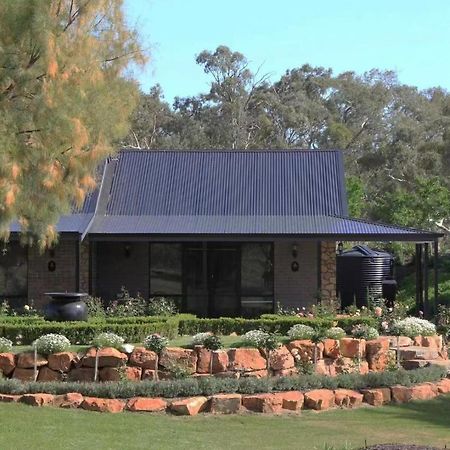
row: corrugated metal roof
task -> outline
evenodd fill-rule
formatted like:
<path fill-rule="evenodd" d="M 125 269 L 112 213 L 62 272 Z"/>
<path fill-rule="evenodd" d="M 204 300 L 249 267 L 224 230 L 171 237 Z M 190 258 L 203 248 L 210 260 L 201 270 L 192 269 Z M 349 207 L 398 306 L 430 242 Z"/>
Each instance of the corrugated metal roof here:
<path fill-rule="evenodd" d="M 248 216 L 335 215 L 347 215 L 347 204 L 343 181 L 343 166 L 341 153 L 336 151 L 136 151 L 123 150 L 120 154 L 107 209 L 106 215 L 198 216 L 220 215 Z"/>
<path fill-rule="evenodd" d="M 65 215 L 61 216 L 56 226 L 57 233 L 76 233 L 81 234 L 85 231 L 88 226 L 94 215 L 95 214 L 90 213 L 88 214 L 75 214 Z M 20 224 L 17 222 L 13 222 L 10 227 L 10 231 L 13 233 L 20 233 Z"/>
<path fill-rule="evenodd" d="M 114 234 L 125 235 L 141 234 L 154 235 L 262 235 L 302 235 L 313 237 L 339 236 L 343 238 L 349 236 L 379 239 L 388 238 L 404 240 L 412 240 L 429 238 L 433 239 L 436 235 L 434 233 L 408 228 L 399 227 L 340 217 L 320 216 L 247 216 L 224 215 L 216 216 L 156 216 L 142 215 L 140 216 L 100 216 L 96 217 L 89 231 L 89 235 L 102 234 L 110 235 Z"/>

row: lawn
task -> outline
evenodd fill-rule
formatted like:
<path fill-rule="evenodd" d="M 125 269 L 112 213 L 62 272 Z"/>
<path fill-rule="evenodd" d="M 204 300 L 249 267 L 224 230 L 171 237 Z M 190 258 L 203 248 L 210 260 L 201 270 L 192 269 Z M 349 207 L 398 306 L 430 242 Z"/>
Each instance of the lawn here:
<path fill-rule="evenodd" d="M 0 446 L 2 450 L 29 448 L 64 449 L 185 449 L 267 449 L 326 450 L 357 449 L 375 443 L 419 443 L 442 447 L 450 445 L 450 396 L 442 396 L 434 400 L 380 408 L 365 407 L 355 410 L 336 410 L 317 413 L 307 410 L 300 416 L 293 415 L 275 416 L 254 414 L 227 416 L 200 415 L 196 417 L 178 417 L 167 415 L 155 415 L 131 413 L 112 415 L 76 410 L 60 410 L 52 408 L 39 409 L 17 404 L 0 404 Z"/>

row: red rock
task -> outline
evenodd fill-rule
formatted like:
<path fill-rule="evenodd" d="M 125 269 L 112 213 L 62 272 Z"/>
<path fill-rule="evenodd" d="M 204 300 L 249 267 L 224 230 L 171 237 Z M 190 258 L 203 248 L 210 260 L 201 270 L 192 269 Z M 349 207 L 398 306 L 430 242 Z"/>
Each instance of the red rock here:
<path fill-rule="evenodd" d="M 398 385 L 391 387 L 391 394 L 392 400 L 396 403 L 404 403 L 408 402 L 412 400 L 412 389 L 413 388 L 404 386 Z"/>
<path fill-rule="evenodd" d="M 125 405 L 124 401 L 116 399 L 109 399 L 90 397 L 84 397 L 83 401 L 81 404 L 81 408 L 85 409 L 85 410 L 101 412 L 118 413 L 123 411 Z"/>
<path fill-rule="evenodd" d="M 32 406 L 39 406 L 37 407 L 45 406 L 49 406 L 53 404 L 55 396 L 51 394 L 39 393 L 35 393 L 37 394 L 26 394 L 22 395 L 19 401 L 22 403 Z"/>
<path fill-rule="evenodd" d="M 298 374 L 298 369 L 294 367 L 294 368 L 289 369 L 285 369 L 277 371 L 274 371 L 273 374 L 275 376 L 279 376 L 283 377 L 288 376 L 293 376 Z"/>
<path fill-rule="evenodd" d="M 314 357 L 314 349 L 315 345 L 309 340 L 295 340 L 288 343 L 287 347 L 294 357 L 298 356 L 297 357 L 304 361 L 310 360 L 313 361 Z M 319 343 L 317 346 L 317 350 L 316 359 L 318 360 L 323 358 L 324 343 Z"/>
<path fill-rule="evenodd" d="M 326 389 L 317 389 L 305 393 L 304 395 L 305 405 L 307 408 L 317 410 L 323 410 L 328 409 L 334 406 L 335 400 L 335 396 L 333 391 Z"/>
<path fill-rule="evenodd" d="M 21 397 L 21 395 L 14 395 L 0 394 L 0 402 L 10 403 L 13 402 L 18 402 Z"/>
<path fill-rule="evenodd" d="M 283 370 L 291 369 L 295 366 L 295 362 L 294 358 L 290 352 L 285 346 L 282 346 L 277 349 L 270 352 L 270 365 L 271 369 L 276 371 Z"/>
<path fill-rule="evenodd" d="M 228 349 L 229 365 L 229 369 L 234 371 L 245 372 L 265 370 L 267 364 L 266 360 L 260 353 L 258 349 L 250 348 L 239 348 L 235 349 Z"/>
<path fill-rule="evenodd" d="M 325 358 L 326 357 L 336 359 L 340 357 L 340 345 L 339 340 L 333 339 L 325 339 L 323 343 L 324 347 L 323 353 Z"/>
<path fill-rule="evenodd" d="M 130 411 L 137 412 L 154 412 L 163 411 L 167 408 L 167 403 L 164 399 L 160 398 L 135 397 L 128 400 L 126 405 L 126 409 Z"/>
<path fill-rule="evenodd" d="M 9 376 L 14 370 L 16 366 L 15 363 L 15 358 L 14 354 L 10 353 L 0 353 L 0 372 L 4 374 L 5 376 Z"/>
<path fill-rule="evenodd" d="M 148 350 L 143 347 L 136 347 L 131 354 L 129 361 L 130 365 L 140 367 L 144 369 L 156 369 L 157 355 L 154 351 Z"/>
<path fill-rule="evenodd" d="M 98 368 L 109 367 L 116 367 L 124 365 L 128 360 L 127 355 L 114 348 L 103 348 L 98 350 Z M 82 366 L 91 368 L 95 367 L 96 348 L 91 347 L 83 358 L 82 361 Z"/>
<path fill-rule="evenodd" d="M 383 404 L 390 403 L 391 399 L 391 392 L 390 388 L 376 388 L 372 389 L 365 389 L 361 391 L 363 394 L 363 401 L 373 406 L 382 406 Z"/>
<path fill-rule="evenodd" d="M 425 347 L 434 348 L 438 350 L 442 348 L 443 344 L 443 340 L 442 336 L 438 335 L 434 335 L 436 336 L 423 336 L 421 340 L 421 345 Z"/>
<path fill-rule="evenodd" d="M 39 371 L 37 381 L 42 382 L 58 381 L 62 381 L 63 379 L 63 375 L 59 372 L 55 371 L 46 366 L 43 366 Z"/>
<path fill-rule="evenodd" d="M 436 397 L 437 395 L 437 389 L 433 384 L 429 383 L 424 383 L 422 384 L 416 385 L 411 387 L 411 399 L 414 400 L 428 400 Z"/>
<path fill-rule="evenodd" d="M 350 358 L 357 358 L 359 354 L 362 359 L 365 355 L 366 342 L 363 338 L 361 340 L 353 338 L 342 338 L 340 341 L 340 351 L 342 356 Z"/>
<path fill-rule="evenodd" d="M 51 369 L 56 371 L 67 372 L 71 369 L 72 365 L 77 359 L 77 354 L 72 352 L 59 352 L 61 353 L 56 353 L 48 356 L 48 367 Z"/>
<path fill-rule="evenodd" d="M 174 347 L 167 347 L 161 352 L 161 356 L 159 361 L 159 365 L 169 370 L 176 366 L 182 367 L 184 369 L 189 373 L 192 374 L 196 372 L 197 362 L 197 355 L 194 350 Z"/>
<path fill-rule="evenodd" d="M 17 379 L 23 381 L 34 381 L 34 370 L 32 369 L 25 369 L 17 367 L 16 367 L 13 373 L 12 378 Z"/>
<path fill-rule="evenodd" d="M 67 409 L 77 408 L 80 406 L 84 399 L 81 393 L 68 393 L 67 394 L 59 395 L 55 397 L 54 404 L 56 406 Z"/>
<path fill-rule="evenodd" d="M 210 373 L 211 361 L 211 351 L 202 346 L 195 346 L 195 350 L 197 354 L 197 373 L 204 374 L 208 374 Z"/>
<path fill-rule="evenodd" d="M 79 381 L 77 382 L 93 381 L 94 379 L 94 369 L 90 368 L 82 367 L 80 368 L 76 368 L 71 370 L 68 375 L 68 381 Z"/>
<path fill-rule="evenodd" d="M 219 372 L 214 374 L 213 376 L 219 378 L 229 378 L 238 379 L 240 378 L 240 374 L 239 372 L 227 371 L 225 372 Z"/>
<path fill-rule="evenodd" d="M 173 401 L 170 405 L 170 410 L 174 413 L 178 415 L 187 415 L 191 416 L 195 415 L 207 408 L 208 398 L 200 396 L 198 397 L 194 397 L 188 398 L 181 400 Z"/>
<path fill-rule="evenodd" d="M 17 367 L 20 368 L 25 369 L 29 369 L 34 367 L 34 352 L 26 352 L 18 354 L 17 359 Z M 48 361 L 42 356 L 38 354 L 37 356 L 36 363 L 37 367 L 41 367 L 42 366 L 47 365 Z"/>
<path fill-rule="evenodd" d="M 359 368 L 357 363 L 356 365 L 356 371 L 360 373 L 361 374 L 368 374 L 369 372 L 369 365 L 367 361 L 361 361 L 359 366 Z"/>
<path fill-rule="evenodd" d="M 332 376 L 336 376 L 337 373 L 336 368 L 336 359 L 326 358 L 321 360 L 320 360 L 316 363 L 315 368 L 315 373 L 323 375 Z"/>
<path fill-rule="evenodd" d="M 368 362 L 368 366 L 370 370 L 375 371 L 384 371 L 386 367 L 389 362 L 389 340 L 381 338 L 380 339 L 372 340 L 366 342 L 366 357 Z"/>
<path fill-rule="evenodd" d="M 296 391 L 288 391 L 275 394 L 282 398 L 282 408 L 287 410 L 296 411 L 300 411 L 303 405 L 304 401 L 304 396 L 302 392 Z"/>
<path fill-rule="evenodd" d="M 246 395 L 242 397 L 242 406 L 251 411 L 257 412 L 268 413 L 278 413 L 282 411 L 283 405 L 283 398 L 277 395 L 268 393 L 262 393 L 264 394 Z"/>
<path fill-rule="evenodd" d="M 363 399 L 363 394 L 352 390 L 344 389 L 338 389 L 334 391 L 335 397 L 335 404 L 340 407 L 345 407 L 352 408 L 356 407 L 361 406 Z"/>
<path fill-rule="evenodd" d="M 398 336 L 400 337 L 392 336 L 386 336 L 386 337 L 389 341 L 390 343 L 390 347 L 394 347 L 397 348 L 397 344 L 400 347 L 405 347 L 412 346 L 414 342 L 411 338 L 404 336 Z M 383 335 L 382 338 L 385 337 Z"/>
<path fill-rule="evenodd" d="M 210 400 L 210 412 L 214 414 L 229 414 L 238 413 L 241 407 L 242 397 L 240 394 L 218 394 L 212 396 Z"/>
<path fill-rule="evenodd" d="M 131 367 L 125 366 L 120 368 L 110 367 L 106 367 L 99 370 L 99 381 L 119 381 L 124 380 L 137 381 L 141 381 L 141 368 L 137 367 Z"/>
<path fill-rule="evenodd" d="M 443 394 L 450 393 L 450 379 L 446 378 L 443 379 L 439 381 L 435 384 L 437 388 L 438 392 L 438 393 Z"/>
<path fill-rule="evenodd" d="M 246 372 L 241 373 L 241 377 L 246 378 L 250 377 L 257 378 L 266 378 L 268 375 L 268 371 L 266 370 L 256 370 L 258 371 Z"/>
<path fill-rule="evenodd" d="M 214 351 L 212 354 L 212 370 L 213 374 L 216 374 L 222 372 L 226 372 L 228 367 L 229 361 L 228 355 L 227 351 L 223 350 L 217 350 L 219 351 Z"/>

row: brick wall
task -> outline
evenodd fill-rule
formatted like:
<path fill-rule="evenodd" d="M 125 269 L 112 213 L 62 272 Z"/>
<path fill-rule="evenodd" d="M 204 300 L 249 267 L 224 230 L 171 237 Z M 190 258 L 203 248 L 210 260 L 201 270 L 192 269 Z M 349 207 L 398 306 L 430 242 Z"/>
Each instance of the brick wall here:
<path fill-rule="evenodd" d="M 318 291 L 318 243 L 313 241 L 285 241 L 278 240 L 274 242 L 274 255 L 275 301 L 280 302 L 283 306 L 294 307 L 300 307 L 309 305 L 316 302 Z M 294 260 L 298 262 L 300 269 L 296 272 L 292 271 L 291 265 Z M 297 258 L 292 257 L 292 250 L 294 242 L 297 247 Z"/>
<path fill-rule="evenodd" d="M 53 251 L 46 251 L 41 254 L 36 246 L 28 248 L 28 299 L 33 300 L 36 306 L 40 308 L 48 302 L 48 298 L 43 293 L 53 291 L 73 291 L 77 290 L 76 265 L 78 246 L 78 241 L 60 237 L 60 241 Z M 48 263 L 53 260 L 55 264 L 55 269 L 53 272 L 48 270 Z"/>
<path fill-rule="evenodd" d="M 89 243 L 86 239 L 86 241 L 82 242 L 80 246 L 80 251 L 79 268 L 80 272 L 79 277 L 80 277 L 79 284 L 79 292 L 89 293 L 89 266 L 90 262 L 89 249 Z"/>
<path fill-rule="evenodd" d="M 149 294 L 148 290 L 149 286 L 149 244 L 145 242 L 95 242 L 95 248 L 94 255 L 95 261 L 94 263 L 93 278 L 95 274 L 95 280 L 93 284 L 93 293 L 105 300 L 115 300 L 123 285 L 129 292 L 133 296 L 139 293 L 145 298 L 148 298 Z M 125 253 L 125 245 L 130 245 L 128 258 Z"/>
<path fill-rule="evenodd" d="M 321 244 L 321 294 L 323 299 L 327 300 L 336 298 L 336 243 L 333 241 L 329 242 L 323 241 Z"/>

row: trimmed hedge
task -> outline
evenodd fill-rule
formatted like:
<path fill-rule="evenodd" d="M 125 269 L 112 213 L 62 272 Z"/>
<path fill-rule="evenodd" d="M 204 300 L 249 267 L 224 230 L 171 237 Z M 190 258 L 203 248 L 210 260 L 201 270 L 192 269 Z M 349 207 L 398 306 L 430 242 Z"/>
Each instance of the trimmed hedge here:
<path fill-rule="evenodd" d="M 237 379 L 209 377 L 189 378 L 178 380 L 156 381 L 145 380 L 138 383 L 129 381 L 97 383 L 53 382 L 40 383 L 36 382 L 28 382 L 24 383 L 14 379 L 0 380 L 0 393 L 21 395 L 31 393 L 65 394 L 71 392 L 78 392 L 85 396 L 105 398 L 130 398 L 135 396 L 172 398 L 205 395 L 213 395 L 219 393 L 235 393 L 248 394 L 296 390 L 305 391 L 313 389 L 336 389 L 341 388 L 357 390 L 366 388 L 387 387 L 399 384 L 405 386 L 418 383 L 438 381 L 446 376 L 446 370 L 439 367 L 430 367 L 408 371 L 402 369 L 391 372 L 373 372 L 365 375 L 357 374 L 342 374 L 335 377 L 331 377 L 324 375 L 302 375 L 289 377 L 257 378 L 241 378 Z"/>
<path fill-rule="evenodd" d="M 241 335 L 251 330 L 262 329 L 268 332 L 286 335 L 288 331 L 293 325 L 300 324 L 308 325 L 314 328 L 329 328 L 333 326 L 339 326 L 349 333 L 356 324 L 365 324 L 371 326 L 377 327 L 377 320 L 371 317 L 352 317 L 323 319 L 315 318 L 306 318 L 291 316 L 264 315 L 259 319 L 228 318 L 204 319 L 193 318 L 191 319 L 180 319 L 179 324 L 179 335 L 193 335 L 200 332 L 206 332 L 210 331 L 216 334 L 223 335 L 227 335 L 234 333 Z"/>

